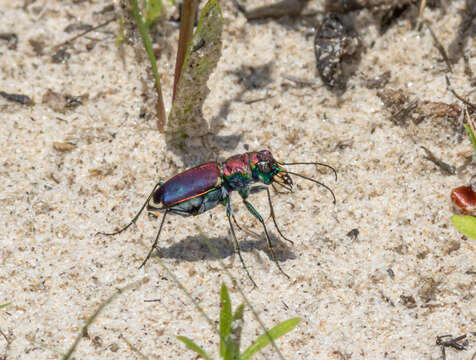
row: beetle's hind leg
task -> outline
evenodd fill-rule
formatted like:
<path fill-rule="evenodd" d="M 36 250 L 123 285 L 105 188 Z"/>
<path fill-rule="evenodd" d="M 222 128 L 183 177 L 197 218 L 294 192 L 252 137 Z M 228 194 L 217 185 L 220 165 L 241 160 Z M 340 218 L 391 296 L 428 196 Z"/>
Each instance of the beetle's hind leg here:
<path fill-rule="evenodd" d="M 162 230 L 165 220 L 167 214 L 169 210 L 165 210 L 164 214 L 162 218 L 161 222 L 157 235 L 153 244 L 147 256 L 142 263 L 139 268 L 139 269 L 143 267 L 147 262 L 151 256 L 153 252 L 156 248 L 160 234 Z"/>
<path fill-rule="evenodd" d="M 139 211 L 129 224 L 128 224 L 122 228 L 114 232 L 109 233 L 103 232 L 97 232 L 96 235 L 105 235 L 110 236 L 115 235 L 121 233 L 126 230 L 133 224 L 135 224 L 135 223 L 149 202 L 155 192 L 157 188 L 163 184 L 162 182 L 158 182 L 154 187 L 152 191 L 145 202 L 144 203 Z"/>
<path fill-rule="evenodd" d="M 283 270 L 280 266 L 273 248 L 271 240 L 269 235 L 264 221 L 262 217 L 253 206 L 252 204 L 245 199 L 243 199 L 243 201 L 247 208 L 250 213 L 258 219 L 258 220 L 263 226 L 265 233 L 267 241 L 268 248 L 272 255 L 272 257 L 278 268 L 289 280 L 290 277 Z"/>

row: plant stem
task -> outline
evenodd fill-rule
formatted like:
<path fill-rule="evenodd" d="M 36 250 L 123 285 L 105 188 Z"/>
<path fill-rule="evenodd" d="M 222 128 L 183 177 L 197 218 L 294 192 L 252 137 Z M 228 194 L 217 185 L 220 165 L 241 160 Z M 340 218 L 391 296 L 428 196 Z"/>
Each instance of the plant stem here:
<path fill-rule="evenodd" d="M 193 29 L 197 11 L 198 7 L 198 0 L 184 0 L 182 5 L 181 18 L 179 38 L 176 60 L 173 91 L 173 98 L 172 103 L 175 99 L 176 90 L 182 71 L 182 69 L 186 54 L 189 42 L 192 40 L 193 34 Z"/>

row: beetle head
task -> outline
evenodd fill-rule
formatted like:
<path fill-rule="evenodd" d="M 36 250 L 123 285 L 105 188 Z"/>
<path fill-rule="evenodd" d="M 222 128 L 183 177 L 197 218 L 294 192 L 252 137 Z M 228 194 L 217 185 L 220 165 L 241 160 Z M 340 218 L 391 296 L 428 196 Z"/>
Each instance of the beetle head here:
<path fill-rule="evenodd" d="M 285 169 L 281 167 L 280 163 L 276 161 L 269 150 L 262 150 L 251 155 L 251 162 L 250 162 L 254 179 L 268 185 L 274 182 L 278 182 L 289 187 L 293 185 L 291 177 L 286 173 Z"/>

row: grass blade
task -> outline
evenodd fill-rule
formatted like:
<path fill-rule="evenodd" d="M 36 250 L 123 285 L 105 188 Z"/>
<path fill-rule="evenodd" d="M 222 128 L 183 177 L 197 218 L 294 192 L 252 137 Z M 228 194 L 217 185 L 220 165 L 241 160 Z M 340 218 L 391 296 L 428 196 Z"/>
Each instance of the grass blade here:
<path fill-rule="evenodd" d="M 298 325 L 301 320 L 300 318 L 294 318 L 287 320 L 280 323 L 268 331 L 269 336 L 266 333 L 262 335 L 251 345 L 246 349 L 240 357 L 240 360 L 247 360 L 256 353 L 262 349 L 270 343 L 270 338 L 275 340 L 282 336 L 293 329 Z"/>
<path fill-rule="evenodd" d="M 147 29 L 148 30 L 152 24 L 158 17 L 162 11 L 163 7 L 162 0 L 148 0 L 146 4 L 145 19 L 144 24 Z"/>
<path fill-rule="evenodd" d="M 189 349 L 194 351 L 206 360 L 212 360 L 201 347 L 196 344 L 190 339 L 186 337 L 182 336 L 177 336 L 177 339 L 183 342 Z"/>
<path fill-rule="evenodd" d="M 253 316 L 260 326 L 265 332 L 264 336 L 268 337 L 268 341 L 269 340 L 277 355 L 279 359 L 284 360 L 284 358 L 279 350 L 279 349 L 271 336 L 267 330 L 263 322 L 260 318 L 258 314 L 253 307 L 251 303 L 246 296 L 243 291 L 238 285 L 236 280 L 231 273 L 223 263 L 220 258 L 216 249 L 212 244 L 206 235 L 200 229 L 200 235 L 207 245 L 207 246 L 216 259 L 220 262 L 221 266 L 236 288 L 237 288 L 249 309 L 252 311 Z"/>
<path fill-rule="evenodd" d="M 451 220 L 455 228 L 461 233 L 470 238 L 474 240 L 476 240 L 476 217 L 471 216 L 467 215 L 455 215 L 451 217 Z"/>
<path fill-rule="evenodd" d="M 231 302 L 227 288 L 224 282 L 222 285 L 220 299 L 221 305 L 219 330 L 220 334 L 220 342 L 219 349 L 221 358 L 225 358 L 225 354 L 227 353 L 227 349 L 228 347 L 225 342 L 229 343 L 229 336 L 231 332 L 232 316 L 232 309 Z"/>
<path fill-rule="evenodd" d="M 178 279 L 168 268 L 164 262 L 158 257 L 157 259 L 162 268 L 165 270 L 168 275 L 174 282 L 183 292 L 199 312 L 204 318 L 210 326 L 220 338 L 220 342 L 227 344 L 227 339 L 224 339 L 221 335 L 215 324 L 205 312 L 203 309 Z"/>
<path fill-rule="evenodd" d="M 471 140 L 471 142 L 473 146 L 473 153 L 476 153 L 476 139 L 475 135 L 472 130 L 470 126 L 466 124 L 464 124 L 464 127 L 469 136 Z"/>
<path fill-rule="evenodd" d="M 148 30 L 144 22 L 141 14 L 139 8 L 137 0 L 131 0 L 133 13 L 148 57 L 151 64 L 153 75 L 155 80 L 155 84 L 157 95 L 158 96 L 156 109 L 157 111 L 157 126 L 160 132 L 163 132 L 166 122 L 166 116 L 165 109 L 161 87 L 160 78 L 158 71 L 156 60 L 153 50 L 152 46 L 151 41 L 148 35 Z"/>
<path fill-rule="evenodd" d="M 62 360 L 66 360 L 70 359 L 80 341 L 87 333 L 88 328 L 95 320 L 106 306 L 112 302 L 117 296 L 126 291 L 133 288 L 138 288 L 149 279 L 145 278 L 141 280 L 133 283 L 122 288 L 118 290 L 111 296 L 103 302 L 100 305 L 91 317 L 89 318 L 79 334 L 77 336 L 74 342 L 67 352 L 62 358 Z"/>

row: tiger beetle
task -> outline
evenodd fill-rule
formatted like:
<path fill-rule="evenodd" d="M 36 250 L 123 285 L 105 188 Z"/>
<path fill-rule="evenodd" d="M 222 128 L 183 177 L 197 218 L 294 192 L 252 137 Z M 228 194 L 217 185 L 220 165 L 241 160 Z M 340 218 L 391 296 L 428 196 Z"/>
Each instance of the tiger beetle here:
<path fill-rule="evenodd" d="M 286 170 L 283 166 L 294 165 L 318 165 L 330 168 L 334 173 L 337 181 L 337 174 L 334 168 L 326 164 L 315 162 L 302 162 L 286 163 L 276 161 L 269 150 L 263 150 L 258 152 L 250 152 L 230 157 L 222 163 L 214 162 L 208 162 L 187 170 L 173 177 L 167 181 L 157 183 L 139 211 L 129 224 L 117 231 L 110 233 L 98 233 L 105 235 L 116 235 L 126 230 L 135 222 L 146 207 L 148 212 L 157 215 L 163 212 L 161 223 L 153 245 L 139 268 L 143 267 L 148 261 L 157 245 L 167 214 L 174 214 L 182 216 L 195 216 L 203 213 L 221 204 L 225 206 L 235 250 L 238 254 L 244 270 L 254 285 L 256 284 L 249 273 L 242 257 L 232 221 L 232 219 L 240 230 L 232 211 L 230 196 L 231 191 L 238 191 L 247 210 L 262 224 L 267 242 L 268 248 L 278 268 L 285 276 L 290 278 L 282 269 L 277 260 L 265 222 L 260 214 L 248 200 L 248 195 L 266 190 L 270 209 L 270 215 L 279 234 L 284 239 L 292 244 L 294 243 L 283 235 L 277 224 L 274 212 L 269 189 L 266 185 L 253 185 L 259 183 L 270 185 L 278 192 L 274 184 L 278 185 L 291 193 L 293 182 L 290 175 L 294 175 L 313 182 L 327 189 L 332 194 L 334 205 L 336 201 L 334 193 L 329 187 L 318 181 L 303 175 Z"/>

